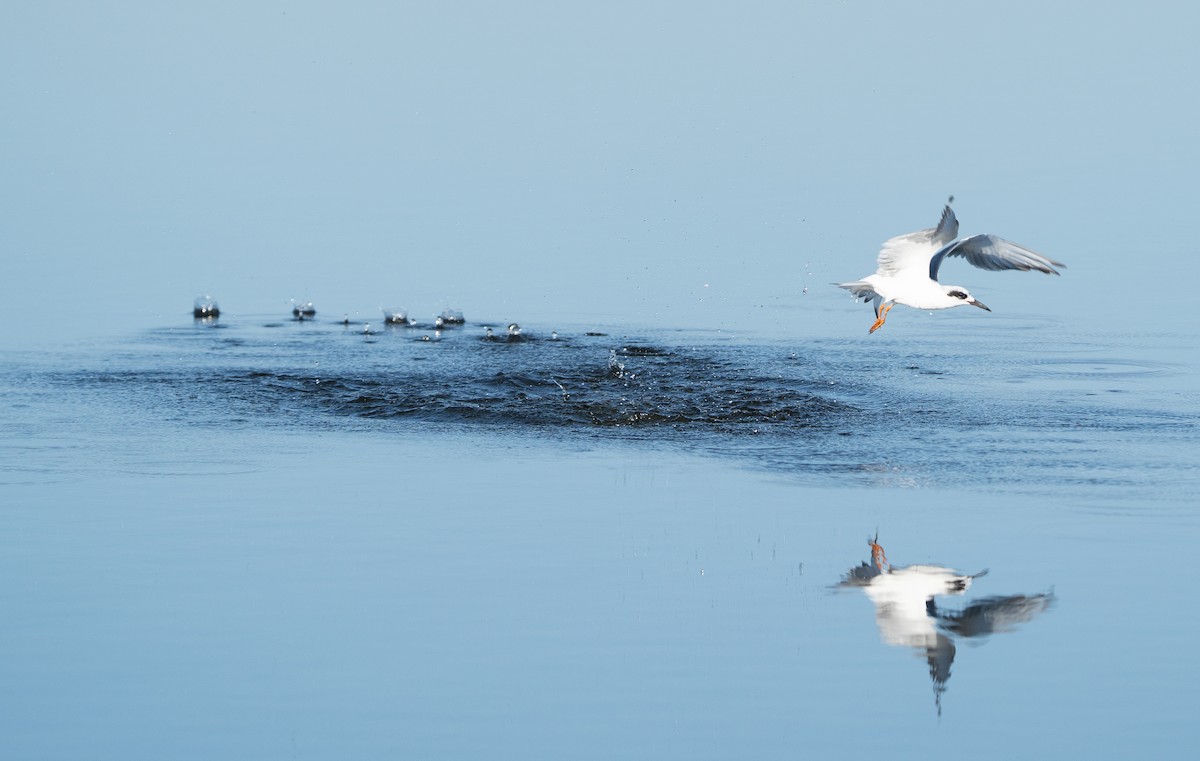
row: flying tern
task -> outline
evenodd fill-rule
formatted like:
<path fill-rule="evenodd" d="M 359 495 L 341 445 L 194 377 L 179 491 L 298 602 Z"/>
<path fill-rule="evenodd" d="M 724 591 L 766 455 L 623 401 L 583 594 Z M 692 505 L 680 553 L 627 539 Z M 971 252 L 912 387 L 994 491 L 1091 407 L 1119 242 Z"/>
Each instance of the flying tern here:
<path fill-rule="evenodd" d="M 923 310 L 945 309 L 968 304 L 991 311 L 961 286 L 941 284 L 938 280 L 940 267 L 947 257 L 961 257 L 976 267 L 987 270 L 1031 270 L 1058 275 L 1057 267 L 1066 268 L 1064 264 L 1047 258 L 1027 248 L 990 234 L 981 234 L 957 239 L 959 224 L 949 202 L 945 207 L 937 227 L 894 237 L 884 243 L 878 256 L 876 273 L 857 281 L 834 284 L 849 291 L 858 299 L 873 303 L 876 319 L 869 332 L 873 333 L 883 326 L 892 307 L 897 303 Z"/>

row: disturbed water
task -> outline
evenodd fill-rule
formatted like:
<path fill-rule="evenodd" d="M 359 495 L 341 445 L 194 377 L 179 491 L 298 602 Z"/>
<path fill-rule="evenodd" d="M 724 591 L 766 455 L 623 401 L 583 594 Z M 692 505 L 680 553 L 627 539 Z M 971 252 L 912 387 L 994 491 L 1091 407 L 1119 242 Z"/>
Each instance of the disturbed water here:
<path fill-rule="evenodd" d="M 159 410 L 218 433 L 236 426 L 305 428 L 350 427 L 388 431 L 464 425 L 497 435 L 551 437 L 566 441 L 629 440 L 728 457 L 755 467 L 869 483 L 885 480 L 918 485 L 987 485 L 994 489 L 1051 491 L 1089 486 L 1156 499 L 1186 497 L 1197 484 L 1190 457 L 1197 442 L 1197 401 L 1182 365 L 1114 356 L 1096 339 L 1046 340 L 1051 326 L 1014 324 L 1008 333 L 989 331 L 990 347 L 980 352 L 972 326 L 940 325 L 924 336 L 916 351 L 911 343 L 755 340 L 722 332 L 570 330 L 507 335 L 504 327 L 478 324 L 437 331 L 430 326 L 392 327 L 270 319 L 204 322 L 154 330 L 91 355 L 31 369 L 39 393 L 94 396 L 104 405 L 128 404 L 138 411 Z"/>
<path fill-rule="evenodd" d="M 893 321 L 876 337 L 811 340 L 781 334 L 584 325 L 526 329 L 511 339 L 501 322 L 443 329 L 226 316 L 35 350 L 4 352 L 0 479 L 0 604 L 4 611 L 0 753 L 6 757 L 632 757 L 955 756 L 967 742 L 984 757 L 1010 757 L 1014 741 L 1034 754 L 1176 752 L 1189 736 L 1196 668 L 1189 634 L 1200 621 L 1170 581 L 1185 577 L 1200 518 L 1195 504 L 1200 408 L 1187 335 L 1080 335 L 1049 319 Z"/>

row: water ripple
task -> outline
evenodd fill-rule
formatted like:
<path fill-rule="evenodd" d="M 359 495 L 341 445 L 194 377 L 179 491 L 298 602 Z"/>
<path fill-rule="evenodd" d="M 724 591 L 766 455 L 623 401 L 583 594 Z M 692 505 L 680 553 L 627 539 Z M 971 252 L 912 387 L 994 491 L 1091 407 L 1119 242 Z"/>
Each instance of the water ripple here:
<path fill-rule="evenodd" d="M 968 338 L 902 345 L 863 341 L 759 344 L 704 334 L 615 336 L 603 331 L 564 332 L 548 337 L 526 329 L 516 341 L 463 328 L 431 334 L 430 342 L 413 340 L 411 330 L 380 331 L 369 336 L 316 323 L 267 329 L 258 325 L 211 331 L 156 331 L 107 355 L 99 366 L 54 373 L 53 382 L 75 394 L 115 395 L 146 413 L 194 426 L 261 425 L 298 429 L 345 424 L 377 426 L 418 424 L 486 426 L 509 435 L 613 437 L 740 458 L 761 468 L 793 474 L 820 474 L 894 486 L 973 484 L 1012 490 L 1102 486 L 1134 490 L 1190 467 L 1181 453 L 1195 450 L 1198 429 L 1195 399 L 1165 386 L 1179 375 L 1172 367 L 1114 356 L 1077 356 L 1065 345 L 1035 358 L 997 342 L 990 353 L 979 353 Z"/>

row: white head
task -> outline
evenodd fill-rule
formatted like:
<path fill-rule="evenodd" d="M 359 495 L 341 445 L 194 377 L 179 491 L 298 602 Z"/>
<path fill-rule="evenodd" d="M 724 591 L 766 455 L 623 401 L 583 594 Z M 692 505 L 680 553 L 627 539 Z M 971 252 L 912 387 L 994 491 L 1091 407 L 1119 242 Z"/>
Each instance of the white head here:
<path fill-rule="evenodd" d="M 978 307 L 987 311 L 992 311 L 988 307 L 974 298 L 964 287 L 949 285 L 947 286 L 942 286 L 943 290 L 947 296 L 954 300 L 958 301 L 962 304 L 969 304 Z"/>

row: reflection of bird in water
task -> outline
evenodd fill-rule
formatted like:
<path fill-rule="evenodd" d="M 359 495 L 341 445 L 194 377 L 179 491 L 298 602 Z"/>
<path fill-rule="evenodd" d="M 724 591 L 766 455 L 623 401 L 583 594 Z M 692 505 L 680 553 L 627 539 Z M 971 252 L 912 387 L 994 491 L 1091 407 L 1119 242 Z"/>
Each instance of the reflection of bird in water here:
<path fill-rule="evenodd" d="M 869 332 L 873 333 L 885 323 L 888 313 L 896 303 L 923 310 L 938 310 L 969 304 L 988 311 L 992 311 L 972 296 L 964 287 L 944 285 L 938 282 L 940 266 L 947 257 L 961 257 L 974 266 L 986 270 L 1034 270 L 1049 274 L 1059 274 L 1055 267 L 1066 267 L 1061 263 L 1048 259 L 1027 248 L 992 235 L 983 234 L 957 239 L 959 224 L 951 207 L 947 204 L 937 227 L 894 237 L 884 243 L 877 259 L 877 272 L 858 281 L 835 284 L 853 293 L 856 299 L 873 302 L 876 319 Z"/>
<path fill-rule="evenodd" d="M 996 596 L 986 597 L 972 603 L 958 612 L 945 612 L 937 609 L 930 602 L 930 614 L 936 616 L 942 629 L 954 635 L 965 638 L 1014 631 L 1017 624 L 1024 623 L 1049 607 L 1054 595 L 1048 594 Z"/>
<path fill-rule="evenodd" d="M 970 588 L 972 581 L 987 573 L 964 575 L 947 567 L 935 565 L 918 565 L 892 567 L 876 537 L 867 541 L 872 553 L 871 561 L 850 569 L 840 585 L 862 588 L 876 608 L 876 623 L 885 644 L 911 648 L 926 658 L 934 688 L 937 711 L 941 714 L 941 701 L 956 653 L 955 638 L 968 638 L 1013 630 L 1017 624 L 1026 622 L 1050 606 L 1054 596 L 1050 593 L 1028 596 L 987 597 L 974 602 L 959 612 L 941 612 L 935 602 L 937 596 L 962 595 Z"/>

